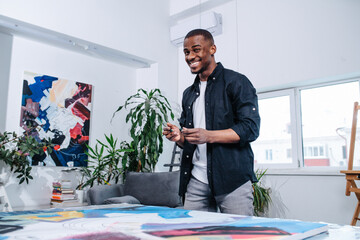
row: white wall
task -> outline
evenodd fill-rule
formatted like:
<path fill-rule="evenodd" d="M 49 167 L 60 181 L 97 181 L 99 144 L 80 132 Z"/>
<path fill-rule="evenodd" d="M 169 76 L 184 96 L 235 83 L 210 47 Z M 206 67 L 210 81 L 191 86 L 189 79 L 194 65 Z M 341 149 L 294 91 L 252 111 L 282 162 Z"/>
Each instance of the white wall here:
<path fill-rule="evenodd" d="M 12 55 L 8 98 L 9 98 L 6 117 L 6 129 L 10 131 L 18 131 L 19 127 L 20 112 L 23 78 L 24 71 L 29 71 L 40 74 L 44 74 L 61 78 L 73 81 L 78 81 L 92 84 L 94 87 L 93 91 L 91 119 L 90 145 L 95 144 L 95 139 L 104 140 L 104 134 L 111 134 L 123 140 L 128 139 L 127 127 L 124 127 L 124 121 L 119 117 L 115 118 L 112 125 L 110 121 L 113 113 L 117 108 L 121 104 L 125 101 L 128 96 L 136 91 L 136 70 L 132 68 L 126 67 L 106 61 L 97 59 L 30 40 L 22 38 L 15 37 L 13 41 L 13 50 Z M 62 168 L 35 167 L 32 172 L 36 178 L 28 185 L 24 184 L 19 186 L 12 178 L 6 186 L 11 204 L 15 207 L 37 205 L 43 205 L 49 202 L 51 191 L 51 185 L 53 181 L 59 179 L 62 175 L 60 171 Z M 20 193 L 20 199 L 17 194 Z"/>
<path fill-rule="evenodd" d="M 0 58 L 0 82 L 1 86 L 0 91 L 0 113 L 4 114 L 6 111 L 7 102 L 8 94 L 9 77 L 10 67 L 10 63 L 12 44 L 12 38 L 10 35 L 4 34 L 0 32 L 0 53 L 1 51 Z M 0 117 L 0 130 L 1 132 L 5 130 L 5 117 Z"/>
<path fill-rule="evenodd" d="M 325 222 L 341 224 L 350 224 L 357 202 L 356 198 L 353 194 L 349 197 L 345 196 L 345 189 L 346 183 L 344 175 L 326 174 L 314 171 L 311 175 L 307 174 L 270 174 L 265 177 L 264 182 L 266 186 L 271 187 L 271 194 L 273 201 L 270 207 L 268 216 L 275 217 L 293 219 L 297 219 L 305 221 Z"/>
<path fill-rule="evenodd" d="M 215 43 L 217 47 L 216 60 L 222 62 L 225 67 L 237 70 L 247 76 L 259 91 L 263 91 L 280 87 L 284 88 L 304 82 L 313 81 L 325 81 L 343 77 L 360 76 L 360 2 L 356 0 L 317 0 L 313 1 L 279 0 L 265 1 L 234 0 L 211 10 L 222 14 L 223 22 L 223 34 L 215 37 Z M 185 87 L 192 83 L 193 77 L 185 64 L 181 48 L 179 52 L 179 96 Z"/>
<path fill-rule="evenodd" d="M 8 1 L 0 0 L 0 14 L 11 18 L 54 31 L 128 53 L 155 62 L 150 69 L 135 69 L 73 52 L 21 37 L 15 37 L 12 46 L 12 50 L 4 60 L 12 64 L 4 67 L 0 72 L 10 71 L 10 76 L 2 78 L 2 85 L 10 84 L 7 98 L 7 113 L 0 116 L 0 122 L 6 120 L 6 131 L 17 131 L 19 123 L 23 73 L 27 71 L 55 76 L 65 79 L 89 83 L 94 85 L 90 140 L 90 145 L 94 145 L 96 139 L 104 140 L 104 134 L 112 134 L 122 140 L 129 139 L 128 128 L 124 126 L 124 113 L 117 115 L 110 125 L 110 120 L 113 113 L 126 99 L 130 95 L 134 94 L 141 83 L 147 83 L 142 87 L 149 88 L 159 87 L 170 101 L 175 102 L 177 98 L 177 49 L 169 42 L 169 3 L 165 0 L 159 0 L 156 5 L 151 1 L 140 0 L 128 1 L 109 0 L 105 2 L 97 0 L 59 1 L 35 0 L 31 2 L 22 0 Z M 61 168 L 41 167 L 35 167 L 33 174 L 35 178 L 29 185 L 19 185 L 12 177 L 6 185 L 11 204 L 16 208 L 48 204 L 50 198 L 52 181 L 62 177 Z M 170 150 L 161 157 L 167 162 L 171 154 Z"/>
<path fill-rule="evenodd" d="M 222 14 L 223 22 L 223 34 L 215 37 L 215 43 L 217 47 L 216 60 L 222 62 L 225 67 L 236 70 L 246 75 L 252 82 L 259 92 L 296 86 L 311 83 L 324 82 L 360 76 L 360 1 L 354 0 L 307 0 L 303 1 L 289 0 L 256 1 L 244 0 L 234 0 L 216 7 L 211 10 Z M 282 171 L 280 176 L 277 170 L 273 170 L 266 178 L 266 185 L 271 187 L 274 203 L 270 208 L 269 216 L 289 218 L 311 221 L 324 221 L 342 224 L 349 224 L 355 208 L 356 200 L 354 195 L 349 197 L 345 196 L 345 177 L 335 170 L 316 176 L 317 172 L 307 173 L 300 173 L 296 171 Z M 192 83 L 194 78 L 185 62 L 181 46 L 178 50 L 179 58 L 179 102 L 183 90 Z"/>
<path fill-rule="evenodd" d="M 176 48 L 170 44 L 169 37 L 169 1 L 165 0 L 147 1 L 149 0 L 134 0 L 130 1 L 118 0 L 107 0 L 106 2 L 99 0 L 79 0 L 75 1 L 69 0 L 58 1 L 54 0 L 34 0 L 32 1 L 20 0 L 9 1 L 5 0 L 0 0 L 0 14 L 9 17 L 45 28 L 72 36 L 112 48 L 157 62 L 159 66 L 158 72 L 159 76 L 158 83 L 170 98 L 177 98 L 176 78 L 177 68 L 177 63 Z"/>

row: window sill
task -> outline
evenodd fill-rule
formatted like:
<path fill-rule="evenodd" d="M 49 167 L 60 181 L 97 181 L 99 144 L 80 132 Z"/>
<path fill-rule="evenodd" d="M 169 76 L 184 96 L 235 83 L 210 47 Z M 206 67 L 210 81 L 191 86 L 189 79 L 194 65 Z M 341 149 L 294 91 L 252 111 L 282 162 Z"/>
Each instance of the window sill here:
<path fill-rule="evenodd" d="M 306 168 L 299 168 L 275 169 L 271 169 L 269 168 L 266 173 L 266 175 L 270 175 L 274 176 L 278 175 L 297 176 L 339 176 L 344 177 L 344 174 L 340 173 L 341 170 L 346 170 L 346 168 L 345 167 L 341 168 L 337 167 L 308 167 Z"/>

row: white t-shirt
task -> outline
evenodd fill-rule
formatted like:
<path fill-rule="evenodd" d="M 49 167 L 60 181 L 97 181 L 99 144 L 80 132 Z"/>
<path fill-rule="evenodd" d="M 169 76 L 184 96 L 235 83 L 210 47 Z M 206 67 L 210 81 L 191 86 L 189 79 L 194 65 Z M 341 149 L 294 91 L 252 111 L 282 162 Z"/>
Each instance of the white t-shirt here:
<path fill-rule="evenodd" d="M 195 178 L 204 183 L 208 184 L 207 173 L 207 150 L 206 143 L 202 144 L 198 144 L 196 149 L 194 153 L 192 161 L 194 166 L 192 170 L 192 174 Z M 205 114 L 205 92 L 207 84 L 207 81 L 200 81 L 200 93 L 199 97 L 195 101 L 193 107 L 193 120 L 194 128 L 201 128 L 206 129 Z"/>

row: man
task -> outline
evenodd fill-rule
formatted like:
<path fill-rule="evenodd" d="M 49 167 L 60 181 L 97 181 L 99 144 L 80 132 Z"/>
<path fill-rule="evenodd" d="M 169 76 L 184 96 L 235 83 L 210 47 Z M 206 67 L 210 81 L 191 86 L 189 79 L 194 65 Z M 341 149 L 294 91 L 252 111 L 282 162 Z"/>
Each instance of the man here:
<path fill-rule="evenodd" d="M 250 146 L 250 142 L 255 141 L 259 134 L 260 121 L 256 91 L 248 79 L 243 75 L 223 67 L 221 63 L 216 63 L 215 59 L 216 47 L 212 36 L 208 31 L 201 29 L 196 29 L 189 32 L 184 39 L 184 48 L 185 60 L 189 66 L 192 73 L 196 75 L 194 83 L 184 91 L 182 102 L 182 114 L 180 120 L 181 130 L 175 125 L 168 123 L 163 132 L 166 138 L 177 143 L 183 150 L 181 165 L 181 173 L 179 194 L 185 197 L 184 208 L 191 210 L 216 211 L 219 207 L 220 212 L 247 215 L 253 215 L 253 205 L 252 182 L 257 181 L 253 168 L 253 153 Z"/>

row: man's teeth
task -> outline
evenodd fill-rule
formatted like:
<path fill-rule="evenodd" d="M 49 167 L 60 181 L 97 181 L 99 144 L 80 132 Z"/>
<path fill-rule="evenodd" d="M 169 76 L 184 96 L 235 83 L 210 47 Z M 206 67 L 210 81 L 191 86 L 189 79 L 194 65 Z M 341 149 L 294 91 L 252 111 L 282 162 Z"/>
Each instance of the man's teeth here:
<path fill-rule="evenodd" d="M 199 64 L 199 62 L 192 62 L 191 61 L 190 66 L 195 66 Z"/>

